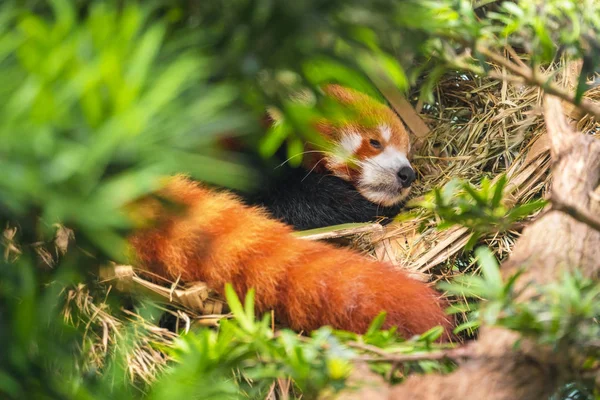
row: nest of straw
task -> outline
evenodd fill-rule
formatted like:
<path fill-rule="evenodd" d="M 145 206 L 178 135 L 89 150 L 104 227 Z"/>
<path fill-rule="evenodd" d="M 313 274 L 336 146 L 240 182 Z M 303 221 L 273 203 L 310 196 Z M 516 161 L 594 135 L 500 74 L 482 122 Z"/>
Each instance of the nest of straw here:
<path fill-rule="evenodd" d="M 519 204 L 544 196 L 550 180 L 549 150 L 541 107 L 542 91 L 538 88 L 485 79 L 463 74 L 457 74 L 445 78 L 438 86 L 436 105 L 428 108 L 424 116 L 433 128 L 425 138 L 413 162 L 422 177 L 412 193 L 417 197 L 456 178 L 477 183 L 485 176 L 495 180 L 502 174 L 506 174 L 508 181 L 504 191 L 507 206 Z M 456 227 L 446 230 L 438 230 L 435 218 L 422 211 L 417 217 L 386 227 L 385 233 L 374 238 L 373 243 L 377 257 L 421 274 L 429 274 L 436 278 L 447 275 L 450 269 L 446 268 L 458 260 L 470 234 L 468 228 Z M 490 233 L 484 240 L 501 260 L 509 254 L 520 231 L 516 229 L 503 232 Z M 547 73 L 552 73 L 558 85 L 573 91 L 577 81 L 577 71 L 571 64 L 560 62 L 549 67 Z M 579 115 L 574 107 L 566 107 L 582 132 L 595 132 L 599 126 L 593 119 Z M 600 99 L 600 90 L 596 88 L 587 92 L 585 96 L 595 101 Z"/>
<path fill-rule="evenodd" d="M 544 196 L 549 183 L 549 153 L 541 110 L 542 92 L 535 88 L 458 73 L 447 75 L 438 85 L 435 105 L 424 107 L 417 103 L 416 108 L 427 125 L 425 132 L 420 132 L 420 145 L 413 157 L 413 164 L 421 176 L 411 195 L 415 199 L 457 177 L 476 184 L 485 176 L 494 179 L 505 173 L 509 181 L 505 189 L 505 199 L 509 204 L 518 204 Z M 297 235 L 308 240 L 329 240 L 340 241 L 369 255 L 406 269 L 416 278 L 425 281 L 435 281 L 464 273 L 474 273 L 470 256 L 462 253 L 470 234 L 467 228 L 458 227 L 438 231 L 436 218 L 428 212 L 416 210 L 409 219 L 383 226 L 376 224 L 355 224 L 310 232 L 301 232 Z M 150 277 L 130 266 L 110 266 L 104 271 L 103 280 L 113 283 L 120 290 L 148 293 L 177 319 L 176 328 L 186 330 L 194 324 L 217 326 L 219 319 L 229 317 L 225 302 L 200 281 L 184 286 L 179 282 L 156 283 L 156 277 Z M 80 287 L 69 292 L 65 315 L 68 319 L 74 308 L 87 317 L 86 326 L 95 327 L 94 333 L 87 336 L 85 346 L 90 353 L 90 363 L 101 367 L 108 349 L 118 338 L 122 323 L 91 298 L 88 289 Z M 130 320 L 142 325 L 147 335 L 130 353 L 130 376 L 148 381 L 169 362 L 167 357 L 156 353 L 161 346 L 169 346 L 176 334 L 130 314 Z M 488 234 L 483 239 L 501 260 L 508 255 L 519 233 L 518 229 Z M 565 62 L 559 62 L 549 67 L 559 85 L 572 89 L 577 75 Z M 594 120 L 576 114 L 576 108 L 567 108 L 578 123 L 578 129 L 585 132 L 599 129 Z M 600 89 L 593 89 L 585 95 L 594 100 L 600 100 Z M 452 267 L 461 262 L 461 269 Z"/>

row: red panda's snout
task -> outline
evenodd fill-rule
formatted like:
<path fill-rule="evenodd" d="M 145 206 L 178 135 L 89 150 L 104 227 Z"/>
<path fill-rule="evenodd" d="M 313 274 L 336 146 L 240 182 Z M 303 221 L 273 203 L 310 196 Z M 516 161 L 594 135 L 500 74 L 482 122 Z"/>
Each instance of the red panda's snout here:
<path fill-rule="evenodd" d="M 391 206 L 400 202 L 408 195 L 412 184 L 417 177 L 409 161 L 410 141 L 408 133 L 399 118 L 390 108 L 367 95 L 338 85 L 330 85 L 325 88 L 325 93 L 353 111 L 356 117 L 340 125 L 332 126 L 322 122 L 320 132 L 333 143 L 333 150 L 324 155 L 325 168 L 334 175 L 351 182 L 362 195 L 372 202 L 386 206 Z"/>

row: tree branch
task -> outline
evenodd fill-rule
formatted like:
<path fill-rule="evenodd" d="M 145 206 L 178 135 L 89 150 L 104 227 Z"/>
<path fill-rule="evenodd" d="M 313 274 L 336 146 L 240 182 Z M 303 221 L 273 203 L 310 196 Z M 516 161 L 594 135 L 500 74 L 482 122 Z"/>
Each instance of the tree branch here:
<path fill-rule="evenodd" d="M 560 196 L 553 194 L 551 200 L 553 209 L 565 213 L 569 215 L 576 220 L 583 223 L 596 230 L 600 232 L 600 218 L 586 210 L 582 208 L 575 205 L 569 204 L 562 200 Z"/>
<path fill-rule="evenodd" d="M 377 356 L 359 356 L 354 359 L 359 361 L 380 362 L 389 362 L 398 363 L 414 361 L 431 360 L 443 360 L 445 359 L 452 360 L 468 358 L 471 354 L 468 345 L 456 348 L 446 349 L 416 354 L 393 354 L 375 346 L 356 342 L 347 342 L 347 346 L 355 349 L 377 354 Z"/>

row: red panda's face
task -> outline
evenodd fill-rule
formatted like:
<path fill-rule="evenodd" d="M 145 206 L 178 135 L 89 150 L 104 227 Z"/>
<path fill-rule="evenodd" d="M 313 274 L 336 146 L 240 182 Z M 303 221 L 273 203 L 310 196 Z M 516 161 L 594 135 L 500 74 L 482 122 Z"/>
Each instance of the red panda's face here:
<path fill-rule="evenodd" d="M 323 159 L 327 170 L 340 178 L 352 182 L 358 191 L 366 198 L 372 202 L 386 206 L 397 204 L 406 197 L 416 176 L 408 158 L 410 143 L 408 134 L 398 117 L 391 109 L 368 96 L 340 86 L 330 85 L 325 89 L 328 95 L 355 111 L 355 118 L 335 126 L 324 123 L 317 126 L 320 132 L 333 143 L 333 151 L 326 153 Z"/>

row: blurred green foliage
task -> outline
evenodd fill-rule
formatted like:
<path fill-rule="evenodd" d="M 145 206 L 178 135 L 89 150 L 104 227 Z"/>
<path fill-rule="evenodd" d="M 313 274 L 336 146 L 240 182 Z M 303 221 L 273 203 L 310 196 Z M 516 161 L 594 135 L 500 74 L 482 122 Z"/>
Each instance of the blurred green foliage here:
<path fill-rule="evenodd" d="M 171 351 L 177 363 L 153 386 L 151 398 L 162 399 L 171 397 L 216 398 L 264 398 L 277 378 L 291 378 L 296 388 L 303 398 L 316 398 L 324 390 L 333 391 L 345 388 L 345 381 L 352 369 L 352 361 L 365 351 L 359 346 L 350 349 L 347 344 L 360 343 L 378 348 L 389 354 L 428 352 L 440 346 L 431 344 L 443 333 L 441 329 L 435 328 L 410 341 L 402 341 L 395 333 L 395 329 L 381 330 L 385 317 L 384 313 L 375 320 L 366 334 L 361 336 L 347 332 L 334 331 L 327 327 L 321 328 L 306 338 L 288 330 L 273 332 L 269 315 L 259 320 L 255 319 L 252 290 L 242 305 L 231 286 L 226 286 L 226 293 L 228 302 L 235 319 L 222 322 L 218 332 L 206 329 L 182 337 Z M 443 363 L 415 362 L 408 366 L 406 371 L 441 370 L 448 371 L 450 367 Z"/>
<path fill-rule="evenodd" d="M 127 226 L 120 212 L 124 204 L 157 187 L 157 177 L 185 171 L 204 181 L 238 186 L 249 178 L 246 170 L 232 160 L 219 157 L 213 146 L 214 136 L 229 130 L 238 129 L 249 123 L 246 113 L 233 104 L 240 91 L 228 83 L 208 83 L 212 62 L 191 46 L 165 41 L 166 21 L 150 19 L 151 11 L 132 4 L 118 11 L 102 2 L 91 6 L 85 19 L 78 22 L 75 10 L 65 1 L 54 1 L 51 19 L 4 6 L 2 33 L 0 86 L 5 103 L 1 109 L 0 140 L 0 169 L 5 172 L 0 184 L 0 200 L 11 217 L 25 218 L 32 209 L 46 223 L 61 222 L 77 228 L 78 232 L 115 258 L 122 254 L 116 231 Z"/>
<path fill-rule="evenodd" d="M 8 0 L 0 3 L 0 224 L 17 228 L 1 238 L 6 257 L 0 262 L 0 338 L 5 349 L 0 352 L 0 396 L 8 398 L 65 398 L 69 399 L 153 397 L 164 398 L 174 395 L 250 397 L 263 393 L 275 377 L 292 376 L 305 397 L 314 396 L 321 390 L 341 387 L 353 354 L 344 343 L 362 342 L 401 353 L 427 351 L 438 332 L 434 330 L 415 342 L 400 342 L 392 331 L 380 331 L 381 318 L 374 322 L 373 329 L 363 337 L 323 328 L 304 340 L 287 331 L 273 336 L 264 320 L 254 322 L 250 297 L 245 308 L 230 294 L 229 302 L 237 317 L 217 331 L 204 329 L 184 337 L 173 355 L 180 361 L 151 388 L 130 381 L 123 361 L 134 337 L 123 336 L 121 355 L 101 371 L 88 371 L 78 366 L 83 332 L 62 321 L 60 314 L 64 289 L 74 282 L 94 280 L 95 267 L 108 259 L 122 259 L 124 234 L 130 225 L 120 211 L 124 204 L 155 189 L 161 176 L 181 172 L 210 183 L 246 189 L 254 180 L 251 168 L 237 155 L 223 151 L 217 144 L 218 137 L 245 135 L 268 157 L 286 142 L 290 155 L 298 151 L 301 136 L 311 134 L 309 120 L 332 111 L 317 87 L 324 82 L 336 82 L 377 95 L 376 87 L 392 86 L 404 91 L 419 81 L 423 98 L 429 98 L 437 78 L 449 67 L 478 68 L 485 73 L 485 58 L 476 51 L 479 44 L 498 51 L 508 42 L 530 53 L 533 66 L 564 54 L 585 59 L 583 77 L 598 69 L 597 33 L 600 29 L 598 3 L 588 0 L 486 2 L 483 7 L 466 0 L 309 0 L 293 2 L 274 0 L 157 1 Z M 486 194 L 465 192 L 473 198 L 439 203 L 447 215 L 458 207 L 478 224 L 507 222 L 491 186 Z M 572 312 L 548 301 L 540 309 L 524 310 L 510 321 L 515 326 L 532 326 L 532 332 L 551 339 L 569 336 L 566 325 L 550 325 L 537 321 L 537 311 Z M 569 280 L 556 293 L 573 293 L 574 319 L 594 313 L 595 292 L 584 282 Z M 288 128 L 263 135 L 258 122 L 268 105 L 284 113 Z M 74 229 L 78 240 L 64 256 L 55 258 L 57 222 Z M 421 362 L 412 365 L 418 371 L 447 370 L 441 363 Z M 302 105 L 290 100 L 290 94 L 308 90 L 312 102 Z M 507 289 L 497 282 L 488 287 L 490 293 L 504 293 Z M 51 267 L 39 261 L 41 253 L 57 259 Z M 581 78 L 578 96 L 589 86 Z"/>
<path fill-rule="evenodd" d="M 194 334 L 183 336 L 172 350 L 176 365 L 154 385 L 150 398 L 162 399 L 172 397 L 215 398 L 264 398 L 277 378 L 291 377 L 306 397 L 314 398 L 320 390 L 329 385 L 340 387 L 351 368 L 349 360 L 354 353 L 340 344 L 327 328 L 314 332 L 311 340 L 305 340 L 295 332 L 283 330 L 274 334 L 268 314 L 260 321 L 255 320 L 253 304 L 253 290 L 249 293 L 243 306 L 232 289 L 230 285 L 226 289 L 227 298 L 235 319 L 222 322 L 218 331 L 204 329 Z"/>

